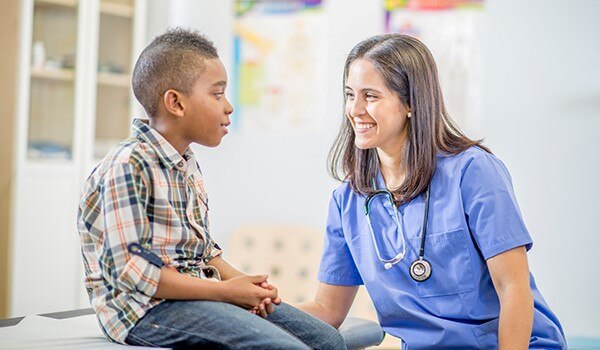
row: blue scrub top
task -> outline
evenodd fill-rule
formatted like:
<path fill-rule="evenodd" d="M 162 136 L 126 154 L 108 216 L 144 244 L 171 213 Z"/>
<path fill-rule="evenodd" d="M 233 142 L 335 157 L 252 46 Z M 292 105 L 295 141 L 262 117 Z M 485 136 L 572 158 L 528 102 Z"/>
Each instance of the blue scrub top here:
<path fill-rule="evenodd" d="M 438 164 L 430 186 L 430 206 L 425 247 L 425 257 L 432 265 L 432 276 L 424 282 L 416 282 L 410 277 L 409 266 L 417 258 L 425 203 L 423 194 L 397 208 L 407 244 L 405 258 L 387 271 L 377 256 L 364 211 L 365 196 L 353 192 L 347 181 L 335 190 L 330 203 L 324 251 L 318 277 L 321 282 L 334 285 L 364 285 L 373 301 L 381 325 L 386 332 L 402 339 L 407 349 L 492 349 L 498 347 L 498 325 L 500 304 L 486 264 L 487 259 L 516 247 L 524 246 L 529 250 L 532 245 L 532 240 L 525 226 L 513 190 L 510 175 L 502 162 L 494 156 L 477 147 L 472 147 L 458 155 L 438 156 Z M 546 349 L 566 349 L 566 343 L 561 325 L 544 300 L 530 273 L 530 283 L 534 298 L 534 320 L 529 348 Z M 402 250 L 402 239 L 393 218 L 395 209 L 384 196 L 377 196 L 371 204 L 371 221 L 382 259 L 390 259 Z M 386 188 L 380 173 L 377 179 L 378 188 Z"/>

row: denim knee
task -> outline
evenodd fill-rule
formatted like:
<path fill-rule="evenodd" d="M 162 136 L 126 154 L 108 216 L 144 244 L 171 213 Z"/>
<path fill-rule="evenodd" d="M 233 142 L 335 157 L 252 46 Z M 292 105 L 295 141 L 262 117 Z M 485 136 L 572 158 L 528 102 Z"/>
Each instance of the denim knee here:
<path fill-rule="evenodd" d="M 288 304 L 282 303 L 273 314 L 269 315 L 269 320 L 295 336 L 310 347 L 316 349 L 331 350 L 340 349 L 346 349 L 345 341 L 337 329 L 326 323 Z"/>
<path fill-rule="evenodd" d="M 322 350 L 345 350 L 347 349 L 345 341 L 343 337 L 339 331 L 333 327 L 327 327 L 323 332 L 322 337 L 318 338 L 320 339 L 317 349 Z"/>

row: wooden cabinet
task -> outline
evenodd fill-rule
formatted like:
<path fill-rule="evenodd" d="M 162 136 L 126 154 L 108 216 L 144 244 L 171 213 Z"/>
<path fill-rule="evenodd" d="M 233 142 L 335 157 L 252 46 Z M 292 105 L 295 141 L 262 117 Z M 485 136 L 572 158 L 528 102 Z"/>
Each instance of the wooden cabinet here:
<path fill-rule="evenodd" d="M 83 286 L 83 271 L 76 224 L 77 208 L 81 185 L 91 168 L 110 147 L 128 135 L 132 116 L 144 116 L 134 100 L 130 85 L 131 68 L 144 44 L 146 0 L 22 0 L 21 5 L 20 56 L 15 165 L 11 273 L 12 278 L 10 315 L 15 316 L 65 310 L 89 305 Z"/>
<path fill-rule="evenodd" d="M 7 0 L 2 3 L 2 11 L 0 11 L 0 46 L 2 50 L 0 57 L 0 92 L 4 102 L 0 104 L 0 159 L 0 211 L 0 318 L 6 318 L 8 314 L 10 295 L 10 263 L 11 251 L 12 201 L 12 185 L 14 174 L 14 136 L 17 102 L 16 96 L 17 92 L 18 37 L 19 23 L 19 0 Z"/>

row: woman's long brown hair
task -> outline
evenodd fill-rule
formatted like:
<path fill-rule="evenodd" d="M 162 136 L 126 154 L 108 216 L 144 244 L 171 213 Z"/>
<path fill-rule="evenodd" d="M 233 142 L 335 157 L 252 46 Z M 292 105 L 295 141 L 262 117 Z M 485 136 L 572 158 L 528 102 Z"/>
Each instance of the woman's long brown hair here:
<path fill-rule="evenodd" d="M 465 136 L 448 114 L 444 103 L 435 62 L 430 52 L 424 44 L 410 36 L 398 34 L 385 34 L 372 37 L 357 44 L 348 55 L 344 68 L 343 87 L 345 87 L 350 66 L 357 59 L 365 59 L 371 62 L 382 75 L 388 88 L 398 96 L 403 104 L 410 108 L 412 116 L 408 120 L 408 135 L 403 147 L 402 166 L 405 171 L 405 178 L 400 187 L 392 190 L 401 203 L 410 201 L 426 189 L 432 178 L 437 165 L 437 154 L 449 155 L 457 154 L 472 146 L 477 146 L 490 153 L 490 150 L 481 144 L 481 140 L 472 140 Z M 338 135 L 330 151 L 328 160 L 330 174 L 339 181 L 348 181 L 355 192 L 368 195 L 374 192 L 372 184 L 376 177 L 379 165 L 376 149 L 361 150 L 355 146 L 355 135 L 350 121 L 344 116 Z M 344 98 L 344 112 L 346 102 Z"/>

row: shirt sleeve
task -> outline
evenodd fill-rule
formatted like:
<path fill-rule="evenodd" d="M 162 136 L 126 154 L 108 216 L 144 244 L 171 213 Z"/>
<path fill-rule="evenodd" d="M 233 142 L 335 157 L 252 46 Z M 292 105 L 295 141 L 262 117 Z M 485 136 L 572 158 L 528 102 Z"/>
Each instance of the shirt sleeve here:
<path fill-rule="evenodd" d="M 525 246 L 528 251 L 531 247 L 533 242 L 524 222 L 516 200 L 509 172 L 501 161 L 489 153 L 484 153 L 477 156 L 466 166 L 461 179 L 461 194 L 467 220 L 471 233 L 485 260 L 501 253 L 520 246 Z"/>
<path fill-rule="evenodd" d="M 333 285 L 341 285 L 345 286 L 362 285 L 363 281 L 353 259 L 352 255 L 344 237 L 340 210 L 334 194 L 330 200 L 329 209 L 323 253 L 319 269 L 318 280 L 321 282 Z"/>
<path fill-rule="evenodd" d="M 207 233 L 207 243 L 204 249 L 203 256 L 204 258 L 207 262 L 218 256 L 222 255 L 222 251 L 219 245 L 213 240 L 211 235 Z"/>
<path fill-rule="evenodd" d="M 148 302 L 156 291 L 160 275 L 160 268 L 152 264 L 144 258 L 129 253 L 128 246 L 132 243 L 137 243 L 146 249 L 151 249 L 152 239 L 152 232 L 146 209 L 149 199 L 147 183 L 142 174 L 131 164 L 117 164 L 110 167 L 104 177 L 104 181 L 100 192 L 105 230 L 102 250 L 100 256 L 100 266 L 104 276 L 112 286 L 124 292 L 129 293 L 135 298 L 141 298 L 140 302 Z"/>

